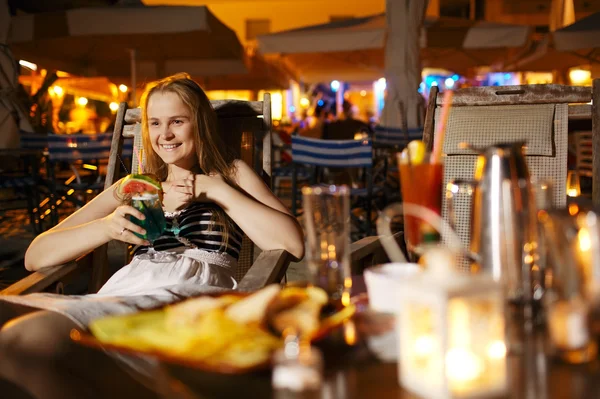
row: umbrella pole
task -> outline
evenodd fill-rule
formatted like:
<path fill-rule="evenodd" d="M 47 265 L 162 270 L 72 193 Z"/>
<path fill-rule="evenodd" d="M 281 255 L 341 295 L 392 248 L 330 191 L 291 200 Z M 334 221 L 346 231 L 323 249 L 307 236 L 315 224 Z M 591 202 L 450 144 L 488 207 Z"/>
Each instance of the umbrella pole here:
<path fill-rule="evenodd" d="M 136 95 L 136 84 L 137 86 L 136 77 L 136 50 L 134 49 L 130 49 L 130 58 L 131 80 L 131 99 L 132 107 L 136 107 L 137 106 Z"/>

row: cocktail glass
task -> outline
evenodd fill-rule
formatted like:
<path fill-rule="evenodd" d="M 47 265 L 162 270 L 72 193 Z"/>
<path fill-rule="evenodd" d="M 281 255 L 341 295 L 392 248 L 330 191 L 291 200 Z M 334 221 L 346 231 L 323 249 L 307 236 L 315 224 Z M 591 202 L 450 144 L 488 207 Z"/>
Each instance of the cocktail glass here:
<path fill-rule="evenodd" d="M 441 215 L 444 170 L 442 163 L 430 163 L 428 153 L 424 158 L 424 162 L 417 164 L 411 164 L 402 162 L 400 153 L 398 156 L 398 160 L 400 175 L 401 189 L 403 202 L 409 204 L 416 204 L 427 208 Z M 439 233 L 431 226 L 420 218 L 404 213 L 404 224 L 405 238 L 408 251 L 414 256 L 418 257 L 423 254 L 423 243 L 433 243 L 439 241 Z"/>
<path fill-rule="evenodd" d="M 135 235 L 150 242 L 150 246 L 147 253 L 139 255 L 138 258 L 149 260 L 160 263 L 173 261 L 173 256 L 167 253 L 156 251 L 153 246 L 154 242 L 165 232 L 167 226 L 160 198 L 158 194 L 154 194 L 144 193 L 146 194 L 135 195 L 131 200 L 131 205 L 144 214 L 145 220 L 140 220 L 130 215 L 130 220 L 135 224 L 145 229 L 147 234 L 142 235 L 134 232 Z"/>

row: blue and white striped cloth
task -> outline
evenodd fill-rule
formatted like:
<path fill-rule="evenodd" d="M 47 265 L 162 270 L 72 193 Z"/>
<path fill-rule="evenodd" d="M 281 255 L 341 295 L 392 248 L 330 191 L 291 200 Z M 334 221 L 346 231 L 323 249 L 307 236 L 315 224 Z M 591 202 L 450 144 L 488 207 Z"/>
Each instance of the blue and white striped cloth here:
<path fill-rule="evenodd" d="M 22 149 L 43 150 L 48 150 L 50 159 L 54 161 L 65 161 L 84 160 L 105 159 L 109 158 L 112 139 L 112 133 L 95 134 L 55 134 L 51 133 L 45 134 L 20 132 L 20 144 Z M 123 145 L 123 152 L 122 156 L 127 157 L 131 156 L 133 149 L 133 139 L 125 139 Z"/>
<path fill-rule="evenodd" d="M 106 133 L 102 134 L 73 134 L 69 135 L 57 134 L 47 134 L 49 157 L 53 161 L 67 161 L 84 160 L 107 159 L 109 158 L 113 133 Z M 131 156 L 133 147 L 133 140 L 125 140 L 123 146 L 123 157 Z"/>
<path fill-rule="evenodd" d="M 20 134 L 20 145 L 22 149 L 35 150 L 45 150 L 48 145 L 47 134 L 32 133 L 21 131 Z"/>
<path fill-rule="evenodd" d="M 298 136 L 292 136 L 292 159 L 294 163 L 331 167 L 368 167 L 372 166 L 372 144 L 370 140 L 325 140 L 309 138 Z"/>
<path fill-rule="evenodd" d="M 422 140 L 423 136 L 423 128 L 416 128 L 410 129 L 405 133 L 403 129 L 383 126 L 376 126 L 374 130 L 374 143 L 402 147 L 406 147 L 411 140 Z"/>

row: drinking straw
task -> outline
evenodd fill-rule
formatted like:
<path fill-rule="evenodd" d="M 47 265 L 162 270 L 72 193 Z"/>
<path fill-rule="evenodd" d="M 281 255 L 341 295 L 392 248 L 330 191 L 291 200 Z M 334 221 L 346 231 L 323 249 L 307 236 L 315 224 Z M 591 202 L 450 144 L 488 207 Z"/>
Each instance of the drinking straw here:
<path fill-rule="evenodd" d="M 441 118 L 440 122 L 436 127 L 436 131 L 434 135 L 434 142 L 433 151 L 431 157 L 431 163 L 435 164 L 439 163 L 441 158 L 445 132 L 453 95 L 453 90 L 446 90 L 444 94 L 441 114 Z"/>
<path fill-rule="evenodd" d="M 142 174 L 144 173 L 143 158 L 143 148 L 140 147 L 138 154 L 138 174 Z"/>

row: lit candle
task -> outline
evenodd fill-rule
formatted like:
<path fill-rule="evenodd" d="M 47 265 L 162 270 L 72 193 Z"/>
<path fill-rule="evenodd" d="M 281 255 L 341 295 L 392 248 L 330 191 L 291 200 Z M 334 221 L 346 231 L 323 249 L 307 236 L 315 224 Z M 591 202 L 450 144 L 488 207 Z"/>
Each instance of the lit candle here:
<path fill-rule="evenodd" d="M 575 171 L 568 171 L 567 178 L 567 185 L 566 190 L 567 196 L 572 197 L 577 197 L 581 195 L 581 192 L 579 176 L 577 172 Z"/>
<path fill-rule="evenodd" d="M 561 301 L 555 304 L 550 308 L 548 313 L 549 319 L 549 334 L 555 347 L 560 350 L 572 350 L 584 347 L 589 342 L 589 334 L 586 320 L 587 308 L 581 299 L 575 299 L 571 301 Z"/>
<path fill-rule="evenodd" d="M 450 384 L 460 384 L 470 382 L 480 377 L 484 369 L 483 361 L 470 350 L 463 348 L 453 348 L 448 351 L 446 355 L 446 362 L 447 374 Z"/>

